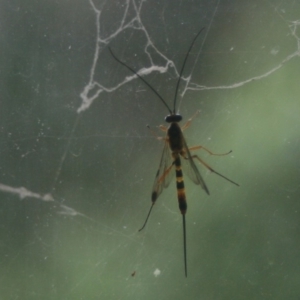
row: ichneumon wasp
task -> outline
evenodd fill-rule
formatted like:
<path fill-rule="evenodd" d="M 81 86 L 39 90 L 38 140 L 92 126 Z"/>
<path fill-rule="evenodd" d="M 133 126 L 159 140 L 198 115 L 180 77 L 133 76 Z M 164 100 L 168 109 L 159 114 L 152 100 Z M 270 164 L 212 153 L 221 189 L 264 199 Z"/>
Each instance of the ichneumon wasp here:
<path fill-rule="evenodd" d="M 226 155 L 232 152 L 232 151 L 222 154 L 216 154 L 202 146 L 196 146 L 189 148 L 188 147 L 183 135 L 183 130 L 189 127 L 190 124 L 193 117 L 186 122 L 181 128 L 178 123 L 182 120 L 182 116 L 176 112 L 176 104 L 179 87 L 187 59 L 197 38 L 204 29 L 203 27 L 195 36 L 188 50 L 181 68 L 179 77 L 177 81 L 172 111 L 166 102 L 154 88 L 140 75 L 134 70 L 116 57 L 109 47 L 109 50 L 114 59 L 127 68 L 139 78 L 153 91 L 166 107 L 170 113 L 165 117 L 165 121 L 170 124 L 169 127 L 160 126 L 161 130 L 167 133 L 166 137 L 164 138 L 165 142 L 158 170 L 156 174 L 153 186 L 151 199 L 152 203 L 144 223 L 140 231 L 145 227 L 151 213 L 153 207 L 160 194 L 162 193 L 163 189 L 168 187 L 174 173 L 170 172 L 175 168 L 177 193 L 180 211 L 182 215 L 183 227 L 184 264 L 185 275 L 187 278 L 187 261 L 186 238 L 186 224 L 185 215 L 187 210 L 187 206 L 184 183 L 183 177 L 182 166 L 185 166 L 185 171 L 189 178 L 196 184 L 201 186 L 209 196 L 209 191 L 194 161 L 196 159 L 209 170 L 237 186 L 240 186 L 238 184 L 213 169 L 204 161 L 196 155 L 192 155 L 190 151 L 202 149 L 209 153 L 211 155 Z"/>

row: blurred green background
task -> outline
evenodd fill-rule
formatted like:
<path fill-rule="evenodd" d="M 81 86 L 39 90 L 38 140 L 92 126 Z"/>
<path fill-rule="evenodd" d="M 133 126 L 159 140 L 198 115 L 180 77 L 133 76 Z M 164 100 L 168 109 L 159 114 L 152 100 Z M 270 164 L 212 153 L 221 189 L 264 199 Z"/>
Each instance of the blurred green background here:
<path fill-rule="evenodd" d="M 0 3 L 1 73 L 0 124 L 0 299 L 213 299 L 300 299 L 300 260 L 299 190 L 300 68 L 299 52 L 300 22 L 300 3 L 293 1 L 129 1 L 53 1 L 13 0 Z M 116 88 L 130 73 L 110 56 L 106 44 L 112 48 L 117 56 L 136 70 L 150 66 L 150 54 L 154 65 L 165 66 L 167 59 L 174 62 L 177 70 L 181 68 L 186 52 L 194 36 L 203 26 L 204 31 L 196 42 L 186 65 L 184 76 L 192 75 L 190 88 L 197 86 L 198 90 L 187 90 L 183 98 L 179 98 L 180 112 L 186 121 L 197 109 L 201 111 L 184 134 L 189 145 L 202 145 L 217 153 L 233 150 L 229 156 L 218 157 L 199 151 L 199 155 L 216 170 L 240 184 L 238 188 L 199 166 L 211 194 L 207 195 L 186 178 L 188 277 L 184 277 L 182 232 L 182 222 L 177 202 L 175 183 L 165 190 L 156 203 L 146 228 L 139 233 L 151 203 L 151 191 L 163 145 L 146 129 L 148 124 L 161 135 L 156 127 L 163 123 L 167 111 L 158 98 L 138 79 Z M 167 73 L 152 72 L 146 79 L 172 106 L 177 76 L 170 67 Z M 155 47 L 145 48 L 147 41 L 151 41 Z M 97 94 L 102 86 L 111 90 Z M 95 99 L 83 106 L 83 99 Z"/>

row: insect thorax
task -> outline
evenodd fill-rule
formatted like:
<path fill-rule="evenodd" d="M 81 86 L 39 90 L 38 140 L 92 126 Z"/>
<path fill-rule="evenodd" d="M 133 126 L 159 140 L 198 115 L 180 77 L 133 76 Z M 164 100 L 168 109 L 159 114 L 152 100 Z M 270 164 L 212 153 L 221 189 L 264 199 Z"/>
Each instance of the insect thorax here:
<path fill-rule="evenodd" d="M 168 130 L 169 144 L 172 151 L 173 152 L 179 152 L 183 149 L 183 145 L 182 132 L 180 127 L 178 123 L 176 122 L 172 122 L 169 127 Z"/>

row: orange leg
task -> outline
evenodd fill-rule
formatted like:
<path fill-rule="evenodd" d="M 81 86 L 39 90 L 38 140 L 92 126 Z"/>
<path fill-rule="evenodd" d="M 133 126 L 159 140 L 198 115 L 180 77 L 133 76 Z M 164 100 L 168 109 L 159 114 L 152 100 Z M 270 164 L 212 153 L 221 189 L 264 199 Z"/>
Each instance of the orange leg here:
<path fill-rule="evenodd" d="M 189 148 L 190 152 L 191 151 L 202 149 L 209 153 L 210 155 L 217 156 L 222 156 L 230 154 L 232 151 L 231 149 L 230 151 L 226 153 L 218 154 L 212 152 L 206 148 L 200 145 L 196 146 L 194 146 Z"/>
<path fill-rule="evenodd" d="M 167 142 L 167 138 L 161 137 L 156 134 L 156 132 L 151 129 L 149 125 L 147 125 L 147 127 L 150 131 L 150 132 L 156 139 L 161 140 L 166 140 Z"/>
<path fill-rule="evenodd" d="M 200 112 L 200 110 L 197 110 L 195 114 L 189 119 L 188 120 L 181 128 L 182 132 L 183 131 L 189 127 L 192 121 Z"/>
<path fill-rule="evenodd" d="M 163 132 L 167 132 L 168 130 L 169 129 L 165 126 L 164 125 L 160 125 L 159 127 L 161 131 L 162 129 Z"/>

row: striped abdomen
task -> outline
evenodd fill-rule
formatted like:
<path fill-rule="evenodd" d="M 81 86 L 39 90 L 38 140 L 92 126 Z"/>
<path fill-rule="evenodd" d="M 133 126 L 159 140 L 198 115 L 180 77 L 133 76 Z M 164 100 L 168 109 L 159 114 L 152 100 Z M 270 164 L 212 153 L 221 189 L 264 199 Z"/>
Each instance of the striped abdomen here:
<path fill-rule="evenodd" d="M 176 171 L 176 182 L 177 194 L 178 198 L 179 208 L 182 214 L 185 214 L 187 209 L 187 205 L 185 191 L 183 176 L 181 165 L 180 155 L 177 153 L 173 153 L 175 169 Z"/>

